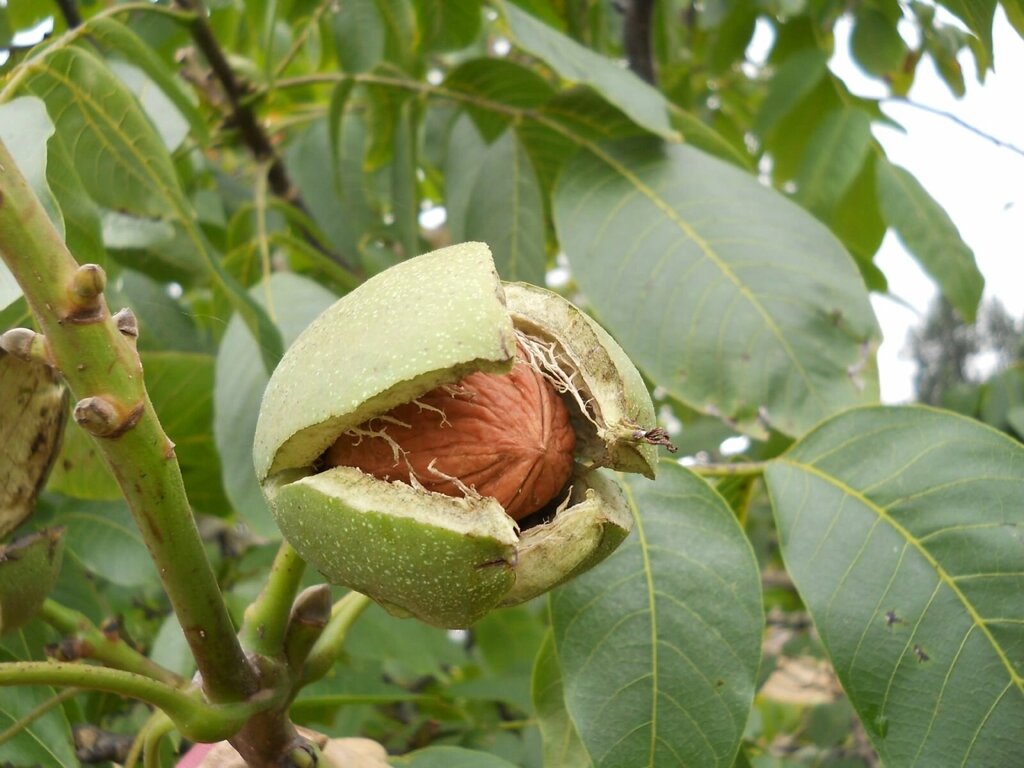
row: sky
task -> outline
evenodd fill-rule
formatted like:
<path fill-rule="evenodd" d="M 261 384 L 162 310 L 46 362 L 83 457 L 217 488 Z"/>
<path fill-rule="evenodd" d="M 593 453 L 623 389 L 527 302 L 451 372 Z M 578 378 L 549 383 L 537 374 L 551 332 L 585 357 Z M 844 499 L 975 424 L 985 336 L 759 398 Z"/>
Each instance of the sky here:
<path fill-rule="evenodd" d="M 889 103 L 882 110 L 904 127 L 905 133 L 877 125 L 873 131 L 892 161 L 913 173 L 950 216 L 974 254 L 986 282 L 985 297 L 996 297 L 1014 317 L 1024 316 L 1024 99 L 1021 94 L 1024 80 L 1024 44 L 997 7 L 994 29 L 995 72 L 989 72 L 983 85 L 977 82 L 972 56 L 961 56 L 968 93 L 958 101 L 943 83 L 928 58 L 922 60 L 909 100 L 956 116 L 972 126 L 1018 148 L 1020 152 L 1000 147 L 943 117 L 908 106 Z M 906 355 L 907 330 L 918 324 L 938 289 L 908 255 L 894 235 L 888 234 L 875 260 L 887 277 L 891 293 L 912 308 L 885 296 L 871 297 L 886 339 L 878 352 L 883 402 L 902 402 L 912 400 L 914 365 Z M 863 75 L 849 57 L 845 41 L 849 27 L 837 29 L 837 52 L 830 66 L 858 96 L 884 96 L 884 88 Z"/>

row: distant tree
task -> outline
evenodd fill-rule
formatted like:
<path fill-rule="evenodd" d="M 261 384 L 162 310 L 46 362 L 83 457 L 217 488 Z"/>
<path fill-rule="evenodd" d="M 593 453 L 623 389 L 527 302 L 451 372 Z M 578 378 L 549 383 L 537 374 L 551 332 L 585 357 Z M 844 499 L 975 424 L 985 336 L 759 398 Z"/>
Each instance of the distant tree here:
<path fill-rule="evenodd" d="M 1000 371 L 1015 362 L 1024 359 L 1024 322 L 1013 317 L 996 298 L 983 302 L 976 323 L 966 323 L 960 314 L 945 297 L 939 296 L 932 303 L 921 327 L 911 332 L 908 348 L 918 367 L 913 381 L 919 401 L 933 405 L 946 405 L 946 395 L 960 384 L 976 383 L 979 377 L 971 364 L 982 356 L 995 355 L 995 371 Z"/>

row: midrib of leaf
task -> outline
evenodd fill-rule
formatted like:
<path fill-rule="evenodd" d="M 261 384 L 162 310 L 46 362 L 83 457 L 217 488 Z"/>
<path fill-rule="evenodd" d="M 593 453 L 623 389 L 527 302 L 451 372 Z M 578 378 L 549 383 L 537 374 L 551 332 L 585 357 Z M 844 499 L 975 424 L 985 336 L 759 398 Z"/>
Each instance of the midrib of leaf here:
<path fill-rule="evenodd" d="M 777 340 L 805 383 L 808 391 L 822 407 L 827 405 L 809 378 L 807 372 L 772 316 L 726 263 L 718 255 L 706 240 L 698 235 L 688 222 L 680 217 L 672 207 L 652 189 L 644 183 L 629 169 L 592 142 L 579 140 L 579 143 L 608 165 L 627 180 L 674 224 L 697 245 L 706 258 L 713 263 L 728 280 L 733 283 L 741 295 L 759 314 L 772 334 Z"/>
<path fill-rule="evenodd" d="M 179 191 L 168 185 L 160 175 L 152 171 L 146 175 L 138 172 L 139 167 L 151 169 L 151 165 L 146 157 L 120 128 L 120 124 L 114 121 L 94 98 L 56 68 L 46 66 L 45 60 L 31 67 L 53 78 L 62 85 L 81 103 L 89 105 L 89 111 L 81 110 L 83 118 L 92 125 L 94 134 L 99 137 L 108 153 L 112 156 L 117 157 L 116 145 L 109 141 L 105 132 L 97 127 L 93 115 L 98 115 L 103 125 L 107 126 L 112 134 L 118 136 L 135 162 L 129 165 L 119 164 L 133 177 L 144 186 L 153 189 L 170 203 L 176 220 L 182 224 L 190 241 L 196 249 L 210 264 L 211 258 L 195 228 Z"/>
<path fill-rule="evenodd" d="M 21 729 L 19 733 L 26 733 L 48 754 L 53 758 L 55 765 L 63 765 L 60 759 L 50 747 L 41 737 L 37 735 L 31 724 L 29 726 Z M 10 718 L 13 724 L 18 722 L 18 718 L 13 713 L 6 710 L 0 710 L 5 715 Z"/>
<path fill-rule="evenodd" d="M 68 78 L 59 70 L 41 63 L 30 68 L 53 78 L 66 88 L 81 103 L 88 104 L 91 110 L 100 116 L 101 121 L 110 128 L 112 133 L 121 138 L 136 162 L 143 167 L 150 168 L 146 156 L 138 152 L 134 144 L 120 128 L 119 124 L 113 121 L 106 112 L 89 93 L 79 88 L 76 83 Z M 176 199 L 173 188 L 168 187 L 154 174 L 147 175 L 138 173 L 136 166 L 127 166 L 128 173 L 145 186 L 153 188 L 162 193 L 173 203 L 179 219 L 183 219 L 180 201 Z M 83 111 L 82 116 L 92 126 L 96 136 L 100 137 L 107 152 L 116 157 L 116 146 L 109 141 L 106 134 L 97 128 L 91 113 Z"/>
<path fill-rule="evenodd" d="M 40 738 L 30 724 L 28 727 L 23 729 L 22 732 L 26 732 L 49 754 L 54 758 L 55 764 L 59 765 L 63 764 L 60 759 L 50 747 L 49 745 Z M 31 652 L 25 640 L 23 632 L 19 631 L 17 634 L 21 642 L 22 648 L 21 659 L 31 659 Z M 2 710 L 4 714 L 11 718 L 12 723 L 17 722 L 17 718 L 11 713 L 6 710 Z M 55 689 L 49 687 L 50 692 Z"/>
<path fill-rule="evenodd" d="M 632 488 L 627 484 L 622 484 L 631 511 L 640 545 L 647 594 L 651 628 L 651 659 L 652 677 L 651 716 L 650 722 L 651 732 L 648 764 L 648 768 L 653 766 L 657 744 L 658 696 L 658 645 L 656 600 L 654 584 L 648 550 L 647 538 L 644 526 Z"/>
<path fill-rule="evenodd" d="M 1011 683 L 1024 690 L 1024 678 L 1017 674 L 1003 649 L 995 639 L 974 606 L 959 588 L 956 581 L 912 533 L 892 517 L 886 508 L 878 505 L 863 494 L 837 478 L 824 472 L 814 465 L 801 463 L 791 459 L 777 458 L 777 462 L 809 473 L 858 501 L 874 512 L 919 553 L 934 570 L 942 583 L 946 585 L 960 601 L 974 624 L 982 631 L 1008 673 Z"/>

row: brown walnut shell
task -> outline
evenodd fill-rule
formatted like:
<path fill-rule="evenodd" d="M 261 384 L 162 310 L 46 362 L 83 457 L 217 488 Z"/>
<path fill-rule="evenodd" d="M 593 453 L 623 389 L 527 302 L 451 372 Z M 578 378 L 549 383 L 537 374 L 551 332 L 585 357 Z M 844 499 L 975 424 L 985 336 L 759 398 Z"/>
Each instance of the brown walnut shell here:
<path fill-rule="evenodd" d="M 455 385 L 436 388 L 412 402 L 397 407 L 341 436 L 323 457 L 327 466 L 351 466 L 382 480 L 410 482 L 410 476 L 427 490 L 457 497 L 472 492 L 496 499 L 513 519 L 520 520 L 544 507 L 565 487 L 571 475 L 576 439 L 566 406 L 550 384 L 536 369 L 524 362 L 522 352 L 510 374 L 473 373 Z"/>

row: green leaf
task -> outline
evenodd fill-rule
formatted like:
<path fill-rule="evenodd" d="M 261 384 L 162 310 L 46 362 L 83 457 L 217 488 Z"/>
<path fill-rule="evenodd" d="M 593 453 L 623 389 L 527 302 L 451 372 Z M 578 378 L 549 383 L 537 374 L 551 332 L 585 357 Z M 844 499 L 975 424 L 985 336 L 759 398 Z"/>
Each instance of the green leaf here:
<path fill-rule="evenodd" d="M 493 755 L 487 753 L 456 747 L 439 746 L 418 750 L 400 757 L 393 757 L 389 759 L 391 765 L 412 768 L 515 768 L 514 764 Z"/>
<path fill-rule="evenodd" d="M 214 382 L 214 437 L 220 457 L 224 488 L 235 510 L 257 535 L 272 538 L 280 537 L 256 479 L 252 457 L 253 439 L 263 391 L 269 378 L 261 364 L 260 351 L 236 315 L 229 323 L 217 354 Z M 290 344 L 316 316 L 334 301 L 334 296 L 311 281 L 288 273 L 275 273 L 267 283 L 253 287 L 252 294 L 256 300 L 270 307 L 282 335 Z"/>
<path fill-rule="evenodd" d="M 72 160 L 63 135 L 55 134 L 48 143 L 47 180 L 60 207 L 64 222 L 66 246 L 79 263 L 96 263 L 108 269 L 112 266 L 107 258 L 102 236 L 100 214 L 99 210 L 86 191 Z"/>
<path fill-rule="evenodd" d="M 405 257 L 410 258 L 420 253 L 418 232 L 419 228 L 418 222 L 416 140 L 413 112 L 413 101 L 406 100 L 398 106 L 394 135 L 393 156 L 390 170 L 392 195 L 391 200 L 396 238 Z"/>
<path fill-rule="evenodd" d="M 852 410 L 820 426 L 767 467 L 766 475 L 786 566 L 814 620 L 836 672 L 885 765 L 1024 765 L 1024 742 L 1009 736 L 1024 716 L 1024 602 L 1024 550 L 1020 545 L 1024 524 L 1024 446 L 971 419 L 922 407 L 874 408 Z"/>
<path fill-rule="evenodd" d="M 979 62 L 979 77 L 983 76 L 984 71 L 992 68 L 993 52 L 993 39 L 992 30 L 997 0 L 941 0 L 940 5 L 956 15 L 977 37 L 982 42 L 984 55 Z"/>
<path fill-rule="evenodd" d="M 331 14 L 337 54 L 343 69 L 350 72 L 366 72 L 385 60 L 404 68 L 413 52 L 416 38 L 415 19 L 412 6 L 407 0 L 353 0 L 345 6 L 345 12 Z"/>
<path fill-rule="evenodd" d="M 47 180 L 47 141 L 56 132 L 42 100 L 32 97 L 21 97 L 0 106 L 0 139 L 17 162 L 18 167 L 32 191 L 42 204 L 51 222 L 60 235 L 64 238 L 64 222 L 60 208 Z M 4 297 L 0 295 L 0 307 L 4 307 L 18 296 L 13 294 L 6 302 L 2 301 Z"/>
<path fill-rule="evenodd" d="M 5 763 L 14 766 L 45 766 L 49 768 L 78 768 L 80 764 L 75 755 L 70 724 L 62 708 L 58 705 L 36 720 L 0 747 L 0 752 Z M 55 697 L 57 691 L 47 686 L 0 686 L 0 733 Z M 48 640 L 38 626 L 26 628 L 5 638 L 0 648 L 0 663 L 34 659 L 33 649 L 40 649 Z"/>
<path fill-rule="evenodd" d="M 352 263 L 356 263 L 358 243 L 374 219 L 364 192 L 363 143 L 365 136 L 362 117 L 341 111 L 340 122 L 330 127 L 326 121 L 317 121 L 290 143 L 285 154 L 286 164 L 318 227 L 324 232 L 332 246 Z M 330 135 L 332 131 L 337 132 L 333 143 Z"/>
<path fill-rule="evenodd" d="M 111 307 L 129 306 L 135 313 L 139 326 L 138 348 L 142 351 L 164 351 L 197 352 L 209 351 L 209 345 L 200 335 L 188 304 L 170 297 L 166 286 L 131 270 L 124 270 L 119 276 L 118 285 L 112 289 L 108 284 L 107 299 Z"/>
<path fill-rule="evenodd" d="M 1024 0 L 1003 0 L 1002 5 L 1007 18 L 1009 22 L 1019 36 L 1024 37 Z"/>
<path fill-rule="evenodd" d="M 574 276 L 597 315 L 640 367 L 670 394 L 697 410 L 736 421 L 736 428 L 758 437 L 767 434 L 766 424 L 787 435 L 798 435 L 825 417 L 847 406 L 877 400 L 877 382 L 872 353 L 879 331 L 855 265 L 831 234 L 807 213 L 739 169 L 685 146 L 663 145 L 653 140 L 633 140 L 600 146 L 575 156 L 563 171 L 554 201 L 555 223 Z"/>
<path fill-rule="evenodd" d="M 479 130 L 488 143 L 494 141 L 512 123 L 512 116 L 499 108 L 511 107 L 521 110 L 534 110 L 547 102 L 555 95 L 555 91 L 547 81 L 535 72 L 523 66 L 507 60 L 480 58 L 464 62 L 450 73 L 444 81 L 444 88 L 472 97 L 465 100 L 467 110 Z"/>
<path fill-rule="evenodd" d="M 923 38 L 924 48 L 931 56 L 939 74 L 950 90 L 957 98 L 961 98 L 967 93 L 962 68 L 958 56 L 965 45 L 967 35 L 958 28 L 948 25 L 924 30 Z"/>
<path fill-rule="evenodd" d="M 875 160 L 869 156 L 863 164 L 858 175 L 853 181 L 840 201 L 834 206 L 829 223 L 830 227 L 854 258 L 869 289 L 873 291 L 887 292 L 887 283 L 885 277 L 875 265 L 873 259 L 883 240 L 887 227 L 880 211 L 875 174 Z"/>
<path fill-rule="evenodd" d="M 96 575 L 123 587 L 144 587 L 159 583 L 155 567 L 125 503 L 121 501 L 90 501 L 74 499 L 56 494 L 48 494 L 40 499 L 39 511 L 42 518 L 48 523 L 66 526 L 65 545 L 65 558 L 71 558 Z"/>
<path fill-rule="evenodd" d="M 1013 411 L 1024 406 L 1024 364 L 1017 364 L 990 378 L 982 388 L 980 406 L 980 417 L 985 423 L 1006 432 L 1013 427 L 1010 417 Z"/>
<path fill-rule="evenodd" d="M 136 98 L 166 147 L 170 151 L 176 150 L 189 134 L 190 126 L 174 103 L 163 91 L 158 88 L 143 70 L 131 63 L 114 59 L 108 61 L 107 65 Z"/>
<path fill-rule="evenodd" d="M 522 281 L 543 285 L 546 265 L 544 212 L 542 192 L 530 159 L 514 131 L 510 129 L 481 153 L 476 171 L 470 179 L 461 179 L 462 183 L 470 182 L 470 191 L 462 195 L 468 199 L 462 234 L 465 239 L 485 242 L 490 246 L 499 275 L 505 280 Z M 449 179 L 451 185 L 460 179 Z"/>
<path fill-rule="evenodd" d="M 974 321 L 984 285 L 984 280 L 977 266 L 973 252 L 962 239 L 955 225 L 940 205 L 933 199 L 916 178 L 903 168 L 893 165 L 881 156 L 876 159 L 876 173 L 880 206 L 887 224 L 894 229 L 905 246 L 928 273 L 935 279 L 943 293 L 968 323 Z"/>
<path fill-rule="evenodd" d="M 542 736 L 544 765 L 565 768 L 591 768 L 592 762 L 566 709 L 561 671 L 555 651 L 552 634 L 549 630 L 537 656 L 532 683 L 532 695 L 534 708 Z"/>
<path fill-rule="evenodd" d="M 379 606 L 373 603 L 346 636 L 345 651 L 355 657 L 383 662 L 389 679 L 398 682 L 411 682 L 424 676 L 441 676 L 445 666 L 464 665 L 467 661 L 465 651 L 450 639 L 447 632 L 418 621 L 410 621 L 392 616 Z"/>
<path fill-rule="evenodd" d="M 1008 425 L 1016 435 L 1019 440 L 1024 441 L 1024 406 L 1016 406 L 1007 411 L 1007 421 Z"/>
<path fill-rule="evenodd" d="M 827 219 L 859 173 L 870 150 L 872 139 L 870 117 L 860 109 L 845 106 L 827 114 L 808 140 L 797 182 L 796 198 L 802 205 L 822 219 Z"/>
<path fill-rule="evenodd" d="M 209 134 L 204 119 L 194 103 L 193 98 L 184 88 L 181 80 L 149 46 L 125 24 L 111 18 L 95 18 L 88 21 L 89 36 L 103 47 L 121 54 L 125 60 L 144 72 L 150 81 L 157 86 L 188 124 L 192 137 L 204 146 L 209 142 Z"/>
<path fill-rule="evenodd" d="M 5 48 L 9 47 L 15 31 L 11 26 L 7 7 L 4 6 L 0 8 L 0 48 Z"/>
<path fill-rule="evenodd" d="M 154 662 L 182 676 L 191 676 L 195 669 L 195 663 L 190 648 L 176 616 L 173 613 L 166 617 L 156 635 L 149 656 Z"/>
<path fill-rule="evenodd" d="M 486 143 L 469 115 L 462 113 L 454 120 L 451 127 L 446 155 L 445 176 L 445 194 L 446 224 L 454 242 L 463 242 L 469 239 L 466 234 L 466 219 L 475 183 L 488 148 Z"/>
<path fill-rule="evenodd" d="M 679 131 L 683 138 L 684 142 L 715 156 L 749 170 L 754 166 L 751 157 L 738 149 L 716 130 L 691 113 L 672 105 L 671 116 L 673 127 Z"/>
<path fill-rule="evenodd" d="M 535 110 L 528 111 L 516 127 L 517 134 L 529 152 L 542 188 L 550 193 L 564 165 L 585 142 L 646 135 L 646 133 L 624 114 L 588 87 L 578 87 L 555 96 Z"/>
<path fill-rule="evenodd" d="M 755 133 L 763 137 L 798 104 L 813 91 L 827 74 L 828 53 L 815 48 L 804 50 L 789 56 L 774 74 L 757 117 L 754 128 Z"/>
<path fill-rule="evenodd" d="M 381 11 L 377 0 L 351 0 L 346 5 L 345 12 L 331 14 L 337 56 L 342 69 L 347 72 L 358 73 L 372 69 L 384 56 L 386 37 L 386 31 Z"/>
<path fill-rule="evenodd" d="M 214 359 L 211 355 L 180 352 L 151 352 L 142 355 L 148 393 L 165 431 L 173 443 L 191 505 L 196 512 L 223 517 L 229 512 L 229 505 L 221 480 L 221 468 L 213 438 L 213 405 Z"/>
<path fill-rule="evenodd" d="M 87 192 L 100 207 L 148 219 L 173 220 L 183 229 L 199 262 L 204 265 L 216 284 L 224 290 L 260 344 L 265 367 L 272 369 L 282 352 L 280 336 L 261 309 L 224 270 L 197 225 L 195 215 L 183 193 L 166 147 L 130 92 L 96 56 L 83 48 L 63 47 L 25 63 L 25 88 L 44 100 Z"/>
<path fill-rule="evenodd" d="M 564 80 L 590 86 L 639 125 L 656 134 L 669 139 L 678 139 L 678 135 L 673 129 L 668 118 L 667 102 L 659 91 L 614 61 L 585 47 L 510 3 L 501 3 L 512 37 L 517 45 L 546 63 Z"/>
<path fill-rule="evenodd" d="M 901 68 L 907 53 L 907 46 L 898 32 L 896 22 L 878 10 L 867 6 L 860 6 L 856 12 L 850 40 L 850 47 L 853 58 L 864 71 L 877 77 L 883 77 Z"/>
<path fill-rule="evenodd" d="M 443 51 L 456 50 L 467 47 L 475 40 L 481 25 L 481 0 L 413 0 L 420 32 L 421 47 L 423 51 Z"/>
<path fill-rule="evenodd" d="M 596 766 L 732 766 L 752 703 L 759 661 L 763 617 L 760 579 L 754 554 L 729 506 L 703 480 L 674 463 L 662 463 L 658 483 L 631 479 L 626 491 L 636 520 L 634 533 L 606 562 L 551 593 L 550 606 L 555 649 L 562 672 L 566 706 Z"/>

